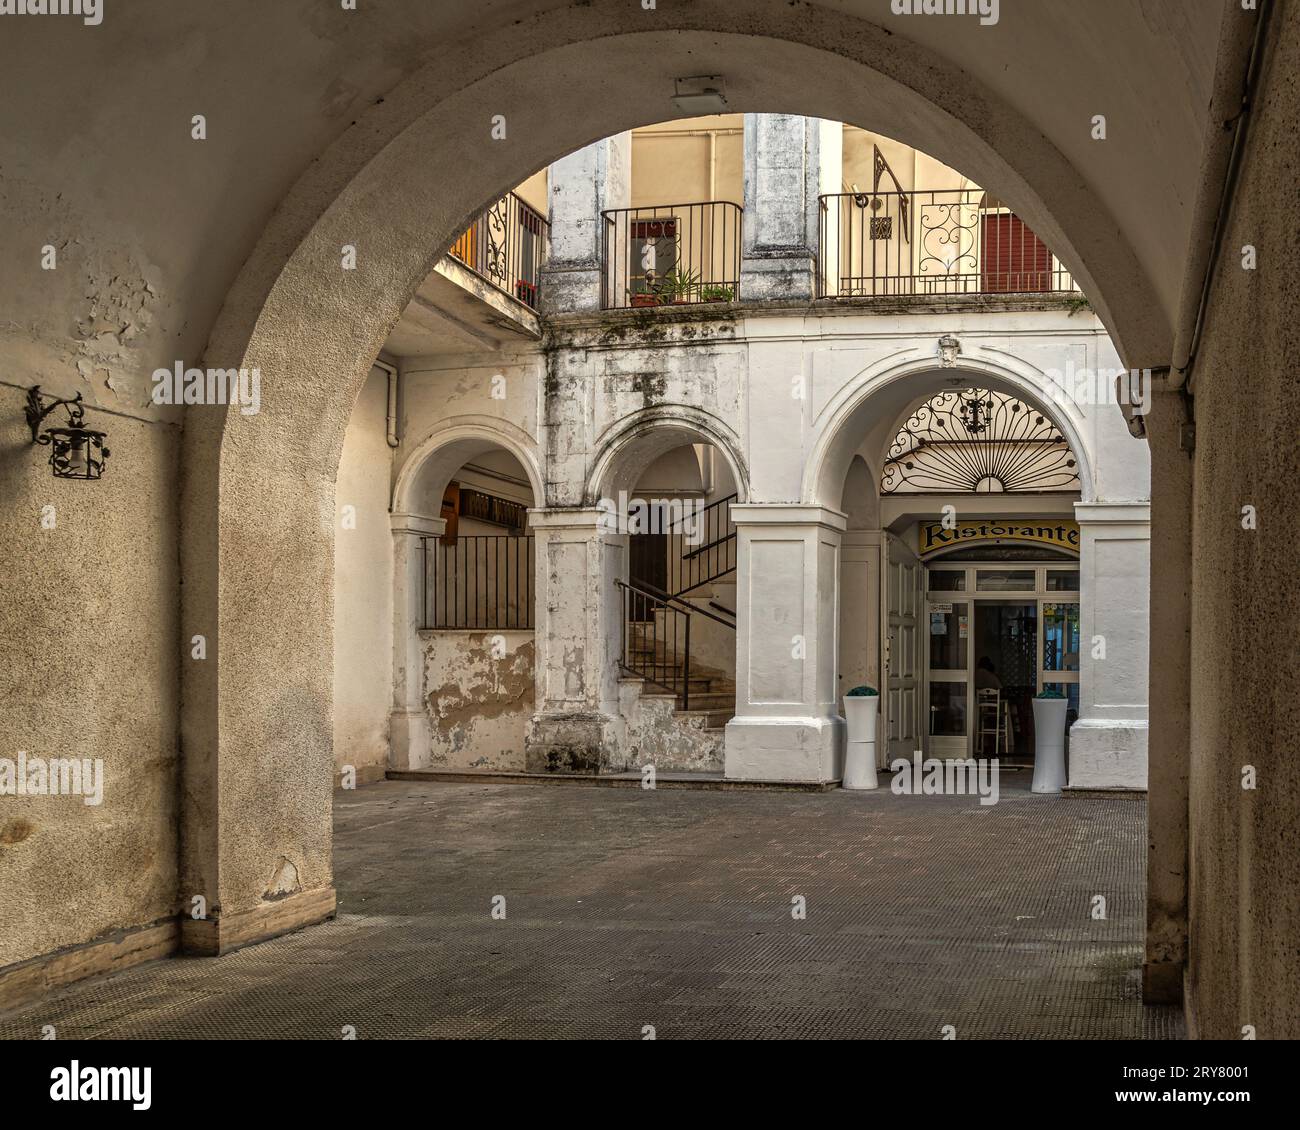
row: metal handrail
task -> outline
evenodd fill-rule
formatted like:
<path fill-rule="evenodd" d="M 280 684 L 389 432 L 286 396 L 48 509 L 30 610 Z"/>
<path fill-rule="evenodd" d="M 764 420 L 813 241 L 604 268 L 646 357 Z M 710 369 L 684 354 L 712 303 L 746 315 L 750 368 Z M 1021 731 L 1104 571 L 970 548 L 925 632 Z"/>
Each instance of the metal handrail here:
<path fill-rule="evenodd" d="M 682 555 L 682 560 L 690 560 L 704 553 L 709 550 L 733 540 L 736 538 L 736 534 L 733 530 L 732 532 Z M 725 571 L 730 573 L 730 569 Z"/>
<path fill-rule="evenodd" d="M 668 691 L 681 699 L 681 710 L 690 710 L 691 656 L 691 625 L 693 617 L 698 613 L 735 631 L 735 624 L 668 594 L 645 582 L 616 579 L 615 584 L 623 593 L 623 615 L 621 619 L 620 667 L 631 674 Z M 637 664 L 632 657 L 629 627 L 634 622 L 649 625 L 649 661 Z M 661 638 L 657 614 L 660 609 L 668 616 L 676 617 L 672 631 Z M 633 621 L 633 602 L 639 602 L 638 612 L 649 612 L 649 619 Z M 643 629 L 640 643 L 645 644 L 647 639 Z M 676 624 L 683 625 L 680 635 Z"/>
<path fill-rule="evenodd" d="M 670 604 L 687 615 L 700 614 L 734 629 L 735 625 L 703 609 L 640 579 L 631 579 L 627 582 L 616 580 L 616 584 L 626 587 L 665 604 Z"/>

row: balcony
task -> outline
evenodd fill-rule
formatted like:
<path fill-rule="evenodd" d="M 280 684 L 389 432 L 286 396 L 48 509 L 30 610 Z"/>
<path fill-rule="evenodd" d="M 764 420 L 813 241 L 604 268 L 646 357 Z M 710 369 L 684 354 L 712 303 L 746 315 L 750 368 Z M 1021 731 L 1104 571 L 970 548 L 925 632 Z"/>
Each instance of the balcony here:
<path fill-rule="evenodd" d="M 981 189 L 833 194 L 820 196 L 820 297 L 836 299 L 871 297 L 981 295 L 1079 295 L 1079 288 L 1059 260 L 1021 219 Z"/>
<path fill-rule="evenodd" d="M 602 305 L 606 309 L 729 302 L 738 299 L 741 261 L 742 207 L 726 200 L 603 211 Z"/>
<path fill-rule="evenodd" d="M 549 247 L 549 225 L 546 219 L 512 192 L 499 200 L 484 212 L 450 249 L 451 256 L 476 273 L 492 286 L 534 310 L 538 309 L 538 288 L 540 269 Z"/>

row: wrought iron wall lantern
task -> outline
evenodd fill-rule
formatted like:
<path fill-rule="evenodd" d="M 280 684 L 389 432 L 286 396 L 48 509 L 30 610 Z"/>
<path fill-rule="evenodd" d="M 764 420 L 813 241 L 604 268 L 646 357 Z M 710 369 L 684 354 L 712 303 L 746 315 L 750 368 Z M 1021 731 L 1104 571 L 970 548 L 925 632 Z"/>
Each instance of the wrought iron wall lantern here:
<path fill-rule="evenodd" d="M 72 399 L 56 399 L 47 404 L 37 385 L 28 391 L 25 414 L 32 433 L 32 443 L 51 447 L 49 462 L 55 477 L 91 480 L 99 480 L 110 452 L 104 445 L 107 433 L 85 427 L 81 392 Z M 48 414 L 61 406 L 67 413 L 66 426 L 40 428 Z"/>

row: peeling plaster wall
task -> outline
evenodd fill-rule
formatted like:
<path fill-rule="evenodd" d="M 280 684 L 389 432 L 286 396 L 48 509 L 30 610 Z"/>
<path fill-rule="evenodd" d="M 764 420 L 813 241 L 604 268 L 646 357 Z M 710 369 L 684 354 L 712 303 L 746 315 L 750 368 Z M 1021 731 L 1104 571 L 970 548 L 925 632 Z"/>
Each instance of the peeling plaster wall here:
<path fill-rule="evenodd" d="M 430 719 L 431 743 L 427 764 L 415 768 L 524 771 L 524 732 L 534 708 L 535 694 L 534 678 L 535 646 L 533 631 L 470 632 L 466 631 L 431 631 L 419 633 L 424 646 L 425 699 Z"/>
<path fill-rule="evenodd" d="M 1280 6 L 1273 19 L 1273 43 L 1253 109 L 1244 160 L 1193 375 L 1197 429 L 1193 478 L 1192 603 L 1188 1011 L 1199 1038 L 1240 1039 L 1243 1025 L 1254 1025 L 1258 1039 L 1300 1039 L 1300 822 L 1300 749 L 1296 741 L 1297 689 L 1300 684 L 1300 590 L 1295 583 L 1300 551 L 1300 433 L 1295 420 L 1296 359 L 1300 354 L 1300 278 L 1294 269 L 1297 240 L 1293 210 L 1278 203 L 1294 201 L 1300 170 L 1294 125 L 1300 118 L 1300 20 L 1294 7 Z M 1250 243 L 1258 249 L 1258 269 L 1243 270 L 1240 249 Z M 1257 788 L 1242 788 L 1243 767 L 1255 769 Z M 1256 529 L 1242 528 L 1245 506 L 1255 507 Z"/>
<path fill-rule="evenodd" d="M 638 679 L 621 679 L 619 689 L 619 703 L 624 729 L 619 747 L 612 751 L 602 770 L 608 772 L 638 771 L 651 764 L 659 771 L 721 772 L 723 766 L 723 737 L 721 729 L 707 730 L 703 717 L 696 715 L 678 716 L 674 696 L 655 692 L 654 688 Z"/>
<path fill-rule="evenodd" d="M 350 765 L 356 769 L 358 784 L 381 779 L 387 766 L 392 689 L 393 577 L 393 540 L 387 516 L 392 455 L 386 439 L 387 374 L 376 367 L 362 390 L 345 435 L 334 500 L 340 518 L 335 542 L 334 727 L 335 773 Z M 355 529 L 344 524 L 345 506 L 355 508 Z"/>
<path fill-rule="evenodd" d="M 91 425 L 107 431 L 111 453 L 103 479 L 92 482 L 53 479 L 46 447 L 33 448 L 23 416 L 24 391 L 0 384 L 0 532 L 0 757 L 15 759 L 20 749 L 32 757 L 103 759 L 103 803 L 89 806 L 78 796 L 0 796 L 0 967 L 168 916 L 177 911 L 177 719 L 182 655 L 178 609 L 176 493 L 177 428 L 125 416 L 87 413 Z M 33 383 L 44 375 L 39 363 L 31 356 L 4 377 Z M 46 506 L 53 507 L 53 529 L 41 525 Z"/>

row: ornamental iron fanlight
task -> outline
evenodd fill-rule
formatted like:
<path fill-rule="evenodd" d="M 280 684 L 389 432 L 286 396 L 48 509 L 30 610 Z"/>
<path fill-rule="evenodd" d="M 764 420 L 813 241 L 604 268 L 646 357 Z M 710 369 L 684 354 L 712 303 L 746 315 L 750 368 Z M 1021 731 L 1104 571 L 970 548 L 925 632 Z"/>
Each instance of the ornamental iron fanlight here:
<path fill-rule="evenodd" d="M 985 389 L 944 390 L 916 409 L 899 430 L 888 452 L 881 480 L 881 494 L 928 492 L 959 493 L 1012 493 L 1080 490 L 1077 461 L 1064 435 L 1045 413 L 1009 395 Z"/>
<path fill-rule="evenodd" d="M 81 392 L 72 399 L 58 399 L 46 404 L 37 385 L 28 391 L 25 415 L 31 430 L 33 444 L 51 446 L 49 462 L 55 477 L 90 480 L 99 480 L 110 452 L 104 445 L 107 433 L 85 427 Z M 49 413 L 62 406 L 69 416 L 65 427 L 48 427 L 41 432 L 41 424 Z"/>

